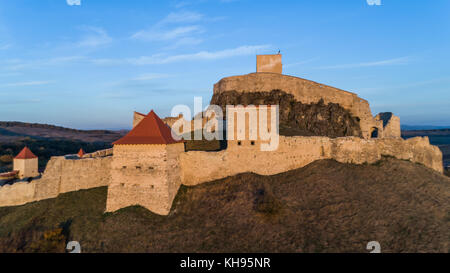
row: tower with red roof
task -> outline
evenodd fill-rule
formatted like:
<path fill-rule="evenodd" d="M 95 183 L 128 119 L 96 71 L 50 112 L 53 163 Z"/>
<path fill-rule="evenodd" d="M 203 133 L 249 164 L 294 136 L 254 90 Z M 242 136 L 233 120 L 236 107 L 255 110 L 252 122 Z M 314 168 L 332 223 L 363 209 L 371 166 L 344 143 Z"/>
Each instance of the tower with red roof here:
<path fill-rule="evenodd" d="M 85 154 L 84 150 L 81 148 L 80 149 L 77 155 L 78 155 L 79 158 L 83 158 L 83 157 Z"/>
<path fill-rule="evenodd" d="M 37 177 L 39 175 L 38 168 L 38 157 L 32 153 L 30 149 L 28 147 L 24 147 L 20 153 L 14 158 L 13 167 L 14 171 L 19 171 L 18 176 L 20 179 Z"/>
<path fill-rule="evenodd" d="M 180 154 L 184 152 L 184 141 L 176 139 L 172 135 L 172 130 L 158 117 L 154 111 L 151 111 L 125 136 L 113 143 L 113 160 L 111 164 L 111 181 L 108 187 L 108 193 L 106 211 L 110 212 L 115 211 L 128 206 L 139 205 L 144 207 L 160 215 L 167 215 L 170 211 L 173 200 L 181 184 L 179 161 L 178 158 Z"/>

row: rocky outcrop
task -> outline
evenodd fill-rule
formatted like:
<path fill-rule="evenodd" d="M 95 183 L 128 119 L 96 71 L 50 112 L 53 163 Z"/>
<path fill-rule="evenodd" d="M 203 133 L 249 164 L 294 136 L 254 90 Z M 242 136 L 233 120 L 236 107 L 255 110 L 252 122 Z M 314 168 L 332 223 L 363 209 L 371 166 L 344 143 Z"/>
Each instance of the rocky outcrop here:
<path fill-rule="evenodd" d="M 372 115 L 369 104 L 366 100 L 359 98 L 356 94 L 311 81 L 296 77 L 273 73 L 253 73 L 245 75 L 224 78 L 214 85 L 214 95 L 212 103 L 219 101 L 218 97 L 227 96 L 222 94 L 227 92 L 234 91 L 238 93 L 249 93 L 270 92 L 273 90 L 280 90 L 288 94 L 293 95 L 295 101 L 305 104 L 318 104 L 322 99 L 325 105 L 332 104 L 337 104 L 344 109 L 349 111 L 352 117 L 359 119 L 359 124 L 363 138 L 369 138 L 374 127 L 378 128 L 381 127 L 380 122 L 376 121 Z M 246 101 L 255 104 L 259 104 L 260 100 Z M 239 104 L 246 104 L 245 99 Z M 223 102 L 227 99 L 219 99 Z"/>
<path fill-rule="evenodd" d="M 325 104 L 323 98 L 316 103 L 306 104 L 296 100 L 294 96 L 281 90 L 273 90 L 269 92 L 242 92 L 232 91 L 222 92 L 214 94 L 210 104 L 221 106 L 225 114 L 226 105 L 279 105 L 280 135 L 291 136 L 325 136 L 333 138 L 348 136 L 355 136 L 362 137 L 362 134 L 358 118 L 353 116 L 350 111 L 345 109 L 336 103 L 331 103 Z"/>

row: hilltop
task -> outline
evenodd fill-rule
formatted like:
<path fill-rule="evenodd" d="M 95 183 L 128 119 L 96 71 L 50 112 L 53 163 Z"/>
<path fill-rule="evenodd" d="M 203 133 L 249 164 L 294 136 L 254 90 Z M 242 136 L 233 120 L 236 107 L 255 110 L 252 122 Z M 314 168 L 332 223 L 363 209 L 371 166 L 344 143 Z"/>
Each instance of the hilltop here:
<path fill-rule="evenodd" d="M 67 128 L 53 125 L 33 123 L 15 122 L 5 122 L 0 121 L 0 143 L 13 142 L 27 137 L 37 139 L 51 139 L 70 140 L 86 142 L 112 142 L 124 135 L 125 131 L 95 130 L 80 130 Z"/>
<path fill-rule="evenodd" d="M 379 240 L 383 252 L 450 252 L 449 205 L 450 179 L 421 165 L 386 157 L 375 165 L 342 164 L 332 160 L 317 161 L 303 168 L 271 176 L 263 176 L 247 173 L 192 187 L 182 186 L 176 198 L 171 213 L 167 217 L 156 215 L 141 207 L 129 207 L 114 213 L 103 214 L 105 209 L 107 188 L 103 187 L 64 194 L 55 199 L 51 199 L 16 207 L 0 208 L 0 252 L 63 252 L 67 240 L 79 240 L 84 252 L 310 252 L 366 252 L 367 241 Z"/>

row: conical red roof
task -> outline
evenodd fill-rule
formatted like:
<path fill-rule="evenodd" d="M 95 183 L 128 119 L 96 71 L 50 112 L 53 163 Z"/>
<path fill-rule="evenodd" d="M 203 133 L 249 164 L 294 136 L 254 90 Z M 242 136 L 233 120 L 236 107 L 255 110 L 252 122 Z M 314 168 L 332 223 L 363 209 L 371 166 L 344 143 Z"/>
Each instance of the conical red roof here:
<path fill-rule="evenodd" d="M 85 153 L 83 149 L 81 148 L 78 153 L 78 155 L 81 159 L 85 154 Z"/>
<path fill-rule="evenodd" d="M 33 159 L 38 157 L 32 153 L 27 147 L 24 147 L 20 153 L 14 158 L 17 159 Z"/>
<path fill-rule="evenodd" d="M 112 144 L 116 145 L 137 144 L 171 144 L 184 142 L 182 140 L 178 141 L 172 138 L 171 128 L 164 123 L 152 110 L 149 114 L 145 116 L 143 120 L 126 135 Z"/>

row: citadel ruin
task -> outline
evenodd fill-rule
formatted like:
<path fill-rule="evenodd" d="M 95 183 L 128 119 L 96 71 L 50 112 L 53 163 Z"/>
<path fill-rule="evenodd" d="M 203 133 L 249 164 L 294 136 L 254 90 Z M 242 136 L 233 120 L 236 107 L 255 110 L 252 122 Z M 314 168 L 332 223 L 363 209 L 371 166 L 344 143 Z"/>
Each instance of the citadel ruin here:
<path fill-rule="evenodd" d="M 161 120 L 153 110 L 146 114 L 134 113 L 133 128 L 127 135 L 113 143 L 113 148 L 89 154 L 80 151 L 78 156 L 52 157 L 41 177 L 30 182 L 22 181 L 0 187 L 0 206 L 14 206 L 55 197 L 62 193 L 104 186 L 109 187 L 105 212 L 112 212 L 128 206 L 140 205 L 157 214 L 166 215 L 170 213 L 173 201 L 181 185 L 192 186 L 247 172 L 263 175 L 272 175 L 303 167 L 317 160 L 332 159 L 342 163 L 359 164 L 372 164 L 387 156 L 422 164 L 438 172 L 443 172 L 442 152 L 437 147 L 430 145 L 428 137 L 418 137 L 405 140 L 401 139 L 400 118 L 390 113 L 383 113 L 373 116 L 368 102 L 353 93 L 300 78 L 282 74 L 281 54 L 257 56 L 257 73 L 224 78 L 215 84 L 211 104 L 218 105 L 226 112 L 226 105 L 277 105 L 279 112 L 279 123 L 278 148 L 272 151 L 262 151 L 259 146 L 267 140 L 259 138 L 255 140 L 227 140 L 226 148 L 216 151 L 186 151 L 184 141 L 173 139 L 171 127 L 184 117 L 180 116 Z M 29 150 L 18 156 L 14 162 L 15 175 L 22 179 L 38 176 L 36 159 Z M 238 130 L 235 124 L 228 123 L 228 130 Z M 258 127 L 265 121 L 258 120 Z"/>

